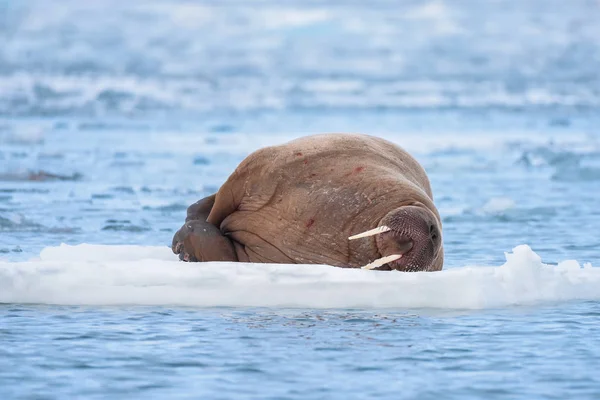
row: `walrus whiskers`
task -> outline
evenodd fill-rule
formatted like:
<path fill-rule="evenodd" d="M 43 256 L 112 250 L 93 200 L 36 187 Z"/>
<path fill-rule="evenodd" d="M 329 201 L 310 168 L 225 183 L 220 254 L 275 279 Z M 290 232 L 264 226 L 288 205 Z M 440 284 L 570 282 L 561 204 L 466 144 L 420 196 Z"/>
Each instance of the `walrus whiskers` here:
<path fill-rule="evenodd" d="M 392 229 L 387 226 L 381 226 L 376 228 L 354 235 L 349 237 L 348 239 L 351 240 L 372 236 L 390 231 Z"/>
<path fill-rule="evenodd" d="M 370 263 L 362 267 L 362 269 L 368 269 L 368 270 L 376 268 L 384 265 L 390 262 L 400 259 L 403 256 L 400 254 L 393 254 L 395 255 L 391 255 L 377 259 Z"/>

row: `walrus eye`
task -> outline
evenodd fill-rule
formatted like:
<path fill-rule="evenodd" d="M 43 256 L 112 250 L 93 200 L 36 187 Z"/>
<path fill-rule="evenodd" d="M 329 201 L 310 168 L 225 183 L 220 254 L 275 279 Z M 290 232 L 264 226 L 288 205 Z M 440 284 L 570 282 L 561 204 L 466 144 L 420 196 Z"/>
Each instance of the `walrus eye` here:
<path fill-rule="evenodd" d="M 360 268 L 370 270 L 384 265 L 390 262 L 395 261 L 401 258 L 403 256 L 400 254 L 393 254 L 395 255 L 391 255 L 377 259 L 370 263 Z"/>
<path fill-rule="evenodd" d="M 389 227 L 384 225 L 355 235 L 348 237 L 350 238 L 347 239 L 352 240 L 360 238 L 368 237 L 387 232 L 391 230 Z"/>

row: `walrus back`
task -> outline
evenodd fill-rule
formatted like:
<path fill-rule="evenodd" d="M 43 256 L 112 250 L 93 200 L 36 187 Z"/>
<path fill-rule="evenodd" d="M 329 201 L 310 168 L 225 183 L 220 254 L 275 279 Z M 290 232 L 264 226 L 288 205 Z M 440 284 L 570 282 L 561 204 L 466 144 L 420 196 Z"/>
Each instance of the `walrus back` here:
<path fill-rule="evenodd" d="M 282 145 L 266 149 L 248 160 L 250 164 L 256 163 L 265 165 L 263 157 L 272 158 L 270 168 L 286 168 L 306 165 L 316 158 L 336 161 L 335 169 L 348 171 L 359 168 L 358 172 L 362 172 L 365 168 L 361 169 L 359 164 L 363 161 L 381 172 L 390 172 L 400 175 L 420 188 L 433 200 L 430 184 L 426 172 L 416 159 L 399 146 L 382 138 L 361 134 L 321 134 L 297 139 Z"/>

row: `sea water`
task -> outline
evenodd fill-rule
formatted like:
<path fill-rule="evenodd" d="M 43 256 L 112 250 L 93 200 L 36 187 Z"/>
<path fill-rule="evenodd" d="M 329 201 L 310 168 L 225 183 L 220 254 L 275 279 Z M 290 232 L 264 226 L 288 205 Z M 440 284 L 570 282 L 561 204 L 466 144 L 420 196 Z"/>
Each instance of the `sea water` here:
<path fill-rule="evenodd" d="M 43 398 L 148 398 L 361 399 L 600 398 L 600 234 L 600 133 L 600 24 L 600 4 L 596 1 L 369 1 L 147 1 L 0 1 L 0 399 Z M 171 237 L 184 221 L 186 206 L 216 191 L 243 158 L 257 148 L 320 132 L 358 132 L 382 136 L 408 149 L 427 170 L 443 223 L 446 260 L 443 272 L 401 274 L 304 265 L 196 264 L 181 263 L 170 251 Z"/>

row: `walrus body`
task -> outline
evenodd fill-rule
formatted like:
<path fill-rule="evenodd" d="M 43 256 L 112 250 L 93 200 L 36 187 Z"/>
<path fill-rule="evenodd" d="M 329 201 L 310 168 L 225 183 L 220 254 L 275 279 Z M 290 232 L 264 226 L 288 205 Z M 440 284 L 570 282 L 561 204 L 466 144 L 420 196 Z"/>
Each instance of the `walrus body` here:
<path fill-rule="evenodd" d="M 401 148 L 383 139 L 364 135 L 328 134 L 305 137 L 281 145 L 260 149 L 247 157 L 216 193 L 189 207 L 186 222 L 173 238 L 173 251 L 186 261 L 234 261 L 267 263 L 327 264 L 340 267 L 359 267 L 390 254 L 399 254 L 402 258 L 384 265 L 378 269 L 396 269 L 404 271 L 442 270 L 443 254 L 440 217 L 434 203 L 429 181 L 424 170 L 414 158 Z M 388 230 L 373 237 L 350 241 L 349 236 L 380 226 Z"/>

